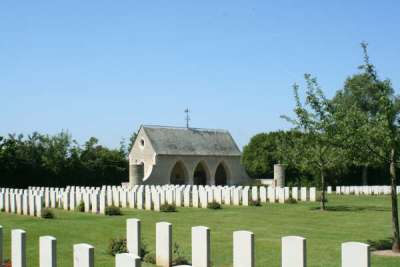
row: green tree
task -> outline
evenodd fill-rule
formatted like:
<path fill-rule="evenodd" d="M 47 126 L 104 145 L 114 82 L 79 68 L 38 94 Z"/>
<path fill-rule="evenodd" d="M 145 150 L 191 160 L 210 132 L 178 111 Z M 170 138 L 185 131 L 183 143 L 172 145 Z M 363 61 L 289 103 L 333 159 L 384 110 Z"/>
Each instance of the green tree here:
<path fill-rule="evenodd" d="M 361 43 L 364 53 L 364 59 L 365 63 L 359 67 L 363 72 L 355 74 L 346 79 L 343 89 L 337 92 L 337 93 L 333 99 L 333 104 L 339 104 L 345 108 L 350 108 L 355 105 L 360 111 L 364 112 L 366 116 L 373 118 L 378 114 L 380 103 L 380 92 L 376 88 L 376 74 L 373 65 L 370 64 L 367 49 L 367 43 Z M 362 153 L 364 152 L 353 148 L 352 150 L 347 150 L 345 156 L 354 163 L 354 165 L 362 167 L 362 181 L 364 185 L 368 184 L 368 167 L 380 165 L 380 163 L 374 155 L 370 153 Z M 387 94 L 393 94 L 393 91 L 388 90 Z"/>
<path fill-rule="evenodd" d="M 392 251 L 400 252 L 399 223 L 398 216 L 397 195 L 396 188 L 397 184 L 396 171 L 399 162 L 400 136 L 400 98 L 395 94 L 390 80 L 380 80 L 374 66 L 370 63 L 365 43 L 363 44 L 364 54 L 364 64 L 361 68 L 364 76 L 368 76 L 368 85 L 373 94 L 378 100 L 373 110 L 373 116 L 366 112 L 356 103 L 349 105 L 345 103 L 339 102 L 335 104 L 335 112 L 334 114 L 336 127 L 339 131 L 337 135 L 341 138 L 341 143 L 342 147 L 347 149 L 355 158 L 360 154 L 367 154 L 373 156 L 380 164 L 385 166 L 389 169 L 391 188 L 392 221 L 393 241 Z M 339 92 L 340 95 L 346 92 Z"/>
<path fill-rule="evenodd" d="M 307 85 L 306 93 L 306 99 L 302 102 L 299 95 L 299 86 L 294 84 L 295 107 L 294 112 L 296 118 L 291 118 L 287 116 L 281 116 L 285 119 L 290 122 L 295 126 L 294 131 L 301 133 L 298 138 L 292 140 L 291 153 L 294 162 L 300 169 L 307 170 L 319 176 L 321 188 L 320 209 L 325 211 L 327 202 L 326 189 L 326 176 L 329 171 L 333 170 L 343 163 L 341 155 L 341 149 L 333 145 L 332 140 L 335 136 L 336 131 L 334 126 L 332 112 L 332 106 L 329 100 L 325 96 L 316 79 L 307 74 L 304 77 Z"/>

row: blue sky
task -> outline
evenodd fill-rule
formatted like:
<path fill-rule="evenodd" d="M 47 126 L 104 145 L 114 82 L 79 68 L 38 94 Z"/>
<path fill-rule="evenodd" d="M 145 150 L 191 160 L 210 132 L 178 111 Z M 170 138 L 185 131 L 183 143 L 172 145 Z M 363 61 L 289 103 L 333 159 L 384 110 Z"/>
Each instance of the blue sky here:
<path fill-rule="evenodd" d="M 291 114 L 293 107 L 292 83 L 302 83 L 304 72 L 316 75 L 329 97 L 342 85 L 345 78 L 356 71 L 362 60 L 360 41 L 367 41 L 370 45 L 370 56 L 382 77 L 391 79 L 396 89 L 400 88 L 400 2 L 396 1 L 186 1 L 15 1 L 1 0 L 0 8 L 0 136 L 12 132 L 27 134 L 36 131 L 53 134 L 66 129 L 81 143 L 92 135 L 98 137 L 101 143 L 116 148 L 122 138 L 127 137 L 142 124 L 152 124 L 184 126 L 184 109 L 188 106 L 192 111 L 192 127 L 229 129 L 240 146 L 246 145 L 251 136 L 259 132 L 286 129 L 290 126 L 279 117 L 283 114 Z"/>

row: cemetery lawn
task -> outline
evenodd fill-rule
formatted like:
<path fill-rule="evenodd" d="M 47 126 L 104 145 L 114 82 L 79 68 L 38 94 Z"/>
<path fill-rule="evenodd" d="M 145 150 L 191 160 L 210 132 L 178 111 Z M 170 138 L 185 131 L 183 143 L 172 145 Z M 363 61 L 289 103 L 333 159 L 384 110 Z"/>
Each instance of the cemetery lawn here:
<path fill-rule="evenodd" d="M 72 267 L 72 250 L 73 244 L 85 242 L 95 246 L 95 267 L 107 267 L 114 266 L 114 258 L 106 253 L 110 238 L 125 236 L 125 222 L 127 218 L 139 218 L 142 222 L 142 238 L 149 250 L 154 251 L 155 247 L 155 222 L 167 221 L 173 224 L 173 242 L 177 242 L 190 261 L 191 227 L 201 225 L 208 226 L 211 230 L 211 248 L 212 266 L 221 267 L 232 266 L 232 232 L 236 230 L 249 230 L 255 233 L 256 267 L 280 267 L 280 255 L 281 237 L 288 235 L 299 235 L 307 238 L 307 259 L 309 267 L 340 267 L 341 242 L 354 241 L 365 242 L 369 240 L 385 239 L 391 236 L 390 196 L 369 197 L 365 196 L 340 196 L 330 195 L 328 205 L 330 211 L 322 212 L 318 211 L 318 203 L 280 204 L 266 204 L 261 207 L 225 207 L 221 210 L 214 210 L 187 208 L 181 208 L 175 213 L 162 213 L 124 209 L 124 216 L 111 217 L 58 210 L 54 210 L 57 219 L 50 220 L 0 213 L 0 224 L 4 229 L 4 250 L 5 258 L 10 258 L 10 230 L 19 228 L 27 231 L 27 266 L 38 266 L 38 240 L 41 235 L 54 235 L 57 239 L 58 267 Z M 400 257 L 393 258 L 377 256 L 372 256 L 372 267 L 391 267 L 400 266 Z M 142 266 L 153 266 L 147 263 Z"/>

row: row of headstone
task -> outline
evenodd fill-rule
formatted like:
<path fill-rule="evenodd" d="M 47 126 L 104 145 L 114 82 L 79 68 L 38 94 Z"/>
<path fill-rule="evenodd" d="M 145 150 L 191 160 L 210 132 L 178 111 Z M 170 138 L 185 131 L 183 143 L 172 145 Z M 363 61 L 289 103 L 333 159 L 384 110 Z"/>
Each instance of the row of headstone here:
<path fill-rule="evenodd" d="M 115 258 L 115 267 L 141 267 L 141 259 L 141 222 L 137 219 L 127 219 L 127 253 L 117 254 Z M 255 267 L 255 237 L 253 233 L 249 231 L 235 231 L 233 234 L 233 267 Z M 211 267 L 211 262 L 210 257 L 211 251 L 210 229 L 204 226 L 197 226 L 191 228 L 192 244 L 191 267 Z M 299 236 L 284 236 L 281 241 L 281 267 L 306 267 L 307 258 L 306 251 L 306 239 Z M 172 224 L 165 222 L 158 222 L 156 226 L 156 265 L 163 267 L 170 267 L 172 263 Z M 370 252 L 369 245 L 363 243 L 353 242 L 347 242 L 342 244 L 342 267 L 370 267 Z M 25 231 L 20 229 L 11 230 L 11 261 L 13 267 L 26 267 L 27 258 L 26 253 L 26 243 L 27 235 Z M 57 267 L 56 238 L 51 236 L 41 236 L 39 239 L 39 267 Z M 89 244 L 81 243 L 73 246 L 73 267 L 94 267 L 94 247 Z M 0 262 L 3 262 L 3 229 L 0 225 Z"/>
<path fill-rule="evenodd" d="M 336 195 L 390 195 L 391 193 L 391 186 L 385 185 L 376 185 L 372 186 L 336 186 L 335 191 Z M 330 194 L 334 192 L 332 186 L 328 186 L 327 189 L 327 193 Z M 396 193 L 400 195 L 400 186 L 396 186 Z"/>
<path fill-rule="evenodd" d="M 161 206 L 165 204 L 175 205 L 181 207 L 207 208 L 208 204 L 214 202 L 226 205 L 245 206 L 249 206 L 252 201 L 259 201 L 262 203 L 284 203 L 291 199 L 298 201 L 316 201 L 317 195 L 316 187 L 288 187 L 240 186 L 218 186 L 166 185 L 162 186 L 158 185 L 142 185 L 130 187 L 113 186 L 93 187 L 80 187 L 70 186 L 63 188 L 31 187 L 27 190 L 2 188 L 0 190 L 0 209 L 4 208 L 6 212 L 19 213 L 10 210 L 14 202 L 14 198 L 28 198 L 28 207 L 33 207 L 29 201 L 36 196 L 40 196 L 44 208 L 60 208 L 73 211 L 82 205 L 85 212 L 92 213 L 105 214 L 106 207 L 112 206 L 159 211 Z"/>
<path fill-rule="evenodd" d="M 35 194 L 31 191 L 19 189 L 5 189 L 4 191 L 0 191 L 0 210 L 9 213 L 41 217 L 41 213 L 43 205 L 43 196 L 40 194 Z"/>

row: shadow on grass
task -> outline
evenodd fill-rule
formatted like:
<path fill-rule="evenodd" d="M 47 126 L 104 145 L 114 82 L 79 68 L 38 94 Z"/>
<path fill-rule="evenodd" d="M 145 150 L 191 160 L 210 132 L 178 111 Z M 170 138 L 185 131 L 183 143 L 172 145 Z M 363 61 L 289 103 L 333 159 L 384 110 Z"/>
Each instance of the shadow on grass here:
<path fill-rule="evenodd" d="M 370 206 L 351 206 L 341 205 L 339 206 L 330 206 L 326 207 L 326 211 L 339 212 L 351 212 L 370 211 L 382 211 L 382 212 L 386 211 L 390 211 L 390 208 L 386 207 Z M 311 210 L 315 210 L 319 211 L 320 209 L 320 207 L 313 207 L 309 209 Z"/>

